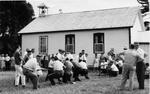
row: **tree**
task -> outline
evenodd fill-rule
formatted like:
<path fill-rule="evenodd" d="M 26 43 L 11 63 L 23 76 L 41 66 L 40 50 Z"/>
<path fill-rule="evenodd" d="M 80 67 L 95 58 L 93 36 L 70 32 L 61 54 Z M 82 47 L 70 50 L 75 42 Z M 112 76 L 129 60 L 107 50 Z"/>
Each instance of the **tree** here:
<path fill-rule="evenodd" d="M 32 5 L 25 0 L 23 1 L 0 1 L 0 43 L 1 45 L 0 49 L 0 53 L 7 53 L 11 55 L 12 55 L 13 51 L 14 52 L 18 45 L 21 45 L 21 36 L 17 33 L 29 23 L 33 20 L 34 13 Z"/>
<path fill-rule="evenodd" d="M 139 4 L 140 3 L 142 6 L 141 13 L 144 13 L 149 11 L 149 4 L 148 0 L 137 0 Z"/>

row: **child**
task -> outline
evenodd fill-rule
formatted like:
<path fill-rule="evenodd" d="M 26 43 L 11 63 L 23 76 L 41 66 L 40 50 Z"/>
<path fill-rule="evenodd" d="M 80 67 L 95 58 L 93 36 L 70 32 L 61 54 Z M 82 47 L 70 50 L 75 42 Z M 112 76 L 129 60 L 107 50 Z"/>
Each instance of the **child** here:
<path fill-rule="evenodd" d="M 114 63 L 114 61 L 110 61 L 107 68 L 109 76 L 114 77 L 116 77 L 118 74 L 119 70 L 118 69 Z"/>
<path fill-rule="evenodd" d="M 121 74 L 122 73 L 123 61 L 119 59 L 117 59 L 115 63 L 117 64 L 115 64 L 119 70 L 119 74 Z"/>
<path fill-rule="evenodd" d="M 105 58 L 104 53 L 101 53 L 101 55 L 99 61 L 99 75 L 100 77 L 101 73 L 105 73 L 107 64 L 106 56 Z"/>
<path fill-rule="evenodd" d="M 94 71 L 98 70 L 99 62 L 99 60 L 97 54 L 95 54 L 94 62 L 93 63 Z"/>

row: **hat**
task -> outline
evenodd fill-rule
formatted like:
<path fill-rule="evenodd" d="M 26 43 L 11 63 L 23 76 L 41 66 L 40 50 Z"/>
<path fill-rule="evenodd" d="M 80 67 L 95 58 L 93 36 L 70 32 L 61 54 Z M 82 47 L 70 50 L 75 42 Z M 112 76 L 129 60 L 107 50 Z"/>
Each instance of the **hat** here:
<path fill-rule="evenodd" d="M 32 52 L 32 50 L 31 49 L 27 49 L 27 52 Z"/>
<path fill-rule="evenodd" d="M 43 56 L 39 54 L 37 55 L 35 56 L 37 57 L 41 57 Z"/>

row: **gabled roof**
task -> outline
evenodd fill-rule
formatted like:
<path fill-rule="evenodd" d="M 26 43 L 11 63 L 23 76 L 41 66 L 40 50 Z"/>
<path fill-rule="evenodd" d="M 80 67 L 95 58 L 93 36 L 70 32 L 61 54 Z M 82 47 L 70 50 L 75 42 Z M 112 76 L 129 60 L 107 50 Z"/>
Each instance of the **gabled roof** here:
<path fill-rule="evenodd" d="M 136 16 L 137 17 L 139 10 L 139 8 L 137 7 L 127 7 L 123 8 L 118 8 L 108 9 L 89 11 L 80 12 L 66 13 L 58 14 L 48 15 L 44 17 L 39 17 L 34 20 L 30 23 L 24 28 L 18 33 L 33 33 L 46 32 L 50 32 L 63 31 L 70 30 L 95 29 L 113 28 L 120 27 L 132 27 L 134 24 Z"/>

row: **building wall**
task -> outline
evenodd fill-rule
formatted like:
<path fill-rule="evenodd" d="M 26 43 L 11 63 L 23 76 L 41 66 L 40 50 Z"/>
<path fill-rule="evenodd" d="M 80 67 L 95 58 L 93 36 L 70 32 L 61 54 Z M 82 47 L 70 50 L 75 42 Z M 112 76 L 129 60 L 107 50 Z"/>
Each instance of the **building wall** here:
<path fill-rule="evenodd" d="M 94 57 L 93 50 L 93 34 L 96 33 L 101 32 L 99 33 L 104 33 L 105 47 L 105 53 L 107 53 L 111 48 L 115 48 L 115 52 L 117 53 L 123 51 L 123 48 L 129 46 L 129 35 L 128 28 L 123 28 L 119 29 L 114 29 L 96 30 L 79 31 L 63 32 L 48 33 L 42 34 L 32 34 L 22 35 L 22 51 L 24 52 L 26 48 L 35 48 L 35 54 L 38 54 L 39 38 L 39 36 L 43 35 L 47 35 L 48 37 L 48 54 L 53 54 L 57 53 L 58 49 L 65 49 L 65 35 L 68 34 L 75 34 L 75 56 L 84 49 L 88 55 L 88 65 L 92 65 Z"/>

